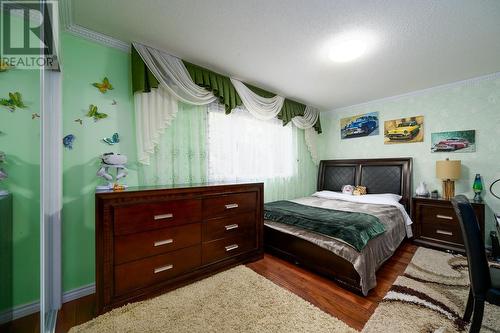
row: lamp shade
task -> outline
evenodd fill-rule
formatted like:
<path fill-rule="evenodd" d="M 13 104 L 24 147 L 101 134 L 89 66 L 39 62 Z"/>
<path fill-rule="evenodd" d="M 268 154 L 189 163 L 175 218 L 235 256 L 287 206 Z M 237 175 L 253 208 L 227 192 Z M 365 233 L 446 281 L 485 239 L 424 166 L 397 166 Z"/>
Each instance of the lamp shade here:
<path fill-rule="evenodd" d="M 436 177 L 443 180 L 456 180 L 460 178 L 461 172 L 461 160 L 451 160 L 447 159 L 442 161 L 436 161 Z"/>

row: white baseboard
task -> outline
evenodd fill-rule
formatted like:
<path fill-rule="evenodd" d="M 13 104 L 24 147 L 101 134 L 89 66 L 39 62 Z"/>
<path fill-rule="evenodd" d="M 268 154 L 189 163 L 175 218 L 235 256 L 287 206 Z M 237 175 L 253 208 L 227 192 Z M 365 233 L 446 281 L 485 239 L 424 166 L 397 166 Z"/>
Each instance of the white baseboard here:
<path fill-rule="evenodd" d="M 95 283 L 92 283 L 63 293 L 62 302 L 64 303 L 84 297 L 95 293 Z"/>
<path fill-rule="evenodd" d="M 0 325 L 16 319 L 35 313 L 39 312 L 40 308 L 39 300 L 34 302 L 25 304 L 17 306 L 11 309 L 0 312 Z M 96 284 L 92 283 L 63 293 L 62 302 L 64 303 L 72 301 L 95 293 L 95 285 Z"/>
<path fill-rule="evenodd" d="M 37 302 L 30 303 L 17 306 L 11 309 L 9 309 L 5 310 L 0 313 L 0 324 L 3 324 L 8 322 L 34 313 L 39 312 L 40 308 L 38 300 Z"/>

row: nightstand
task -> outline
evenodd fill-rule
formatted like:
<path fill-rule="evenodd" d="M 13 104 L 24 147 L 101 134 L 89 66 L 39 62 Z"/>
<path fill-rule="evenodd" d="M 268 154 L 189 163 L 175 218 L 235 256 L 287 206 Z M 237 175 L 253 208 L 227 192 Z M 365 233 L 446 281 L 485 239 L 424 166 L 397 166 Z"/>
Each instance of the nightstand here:
<path fill-rule="evenodd" d="M 464 253 L 465 251 L 462 235 L 458 219 L 453 208 L 450 200 L 446 200 L 441 198 L 435 199 L 419 197 L 414 197 L 412 202 L 414 243 L 418 245 L 451 251 Z M 476 214 L 484 239 L 485 208 L 485 204 L 471 202 Z"/>

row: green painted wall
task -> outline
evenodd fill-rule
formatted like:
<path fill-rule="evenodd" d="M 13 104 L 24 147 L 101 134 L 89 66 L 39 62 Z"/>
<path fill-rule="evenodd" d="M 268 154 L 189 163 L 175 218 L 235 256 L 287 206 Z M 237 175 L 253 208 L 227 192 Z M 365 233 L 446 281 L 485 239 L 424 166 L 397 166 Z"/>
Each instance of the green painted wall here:
<path fill-rule="evenodd" d="M 4 151 L 7 156 L 7 164 L 4 166 L 10 177 L 0 185 L 13 193 L 13 224 L 11 237 L 13 244 L 11 256 L 13 266 L 9 268 L 12 275 L 12 294 L 6 298 L 0 297 L 0 311 L 18 305 L 30 302 L 39 299 L 39 165 L 40 123 L 38 119 L 32 120 L 32 113 L 40 113 L 40 97 L 39 70 L 15 69 L 0 73 L 0 98 L 7 98 L 9 92 L 20 91 L 27 108 L 11 112 L 6 108 L 0 106 L 0 132 L 0 151 Z M 5 222 L 0 215 L 0 223 Z"/>
<path fill-rule="evenodd" d="M 130 75 L 129 54 L 75 37 L 67 33 L 61 35 L 63 63 L 63 135 L 74 134 L 76 139 L 72 150 L 65 149 L 63 155 L 63 201 L 62 260 L 63 290 L 67 291 L 94 282 L 94 199 L 95 187 L 100 183 L 96 176 L 99 163 L 98 157 L 104 152 L 115 152 L 128 155 L 130 172 L 125 181 L 130 185 L 137 185 L 135 137 L 133 106 Z M 108 114 L 108 118 L 96 122 L 85 116 L 90 104 L 98 105 L 99 110 Z M 91 83 L 101 81 L 105 75 L 115 88 L 102 95 Z M 121 141 L 118 145 L 110 146 L 102 142 L 102 138 L 111 136 L 115 132 L 119 132 Z M 82 118 L 83 126 L 74 121 Z M 117 105 L 112 105 L 113 99 L 117 101 Z"/>
<path fill-rule="evenodd" d="M 73 150 L 64 150 L 63 209 L 63 237 L 62 252 L 63 290 L 67 291 L 95 282 L 94 222 L 94 190 L 99 181 L 95 175 L 99 165 L 98 155 L 111 151 L 128 155 L 130 172 L 126 180 L 128 185 L 138 185 L 139 173 L 143 182 L 150 183 L 147 176 L 152 172 L 152 168 L 138 167 L 135 143 L 135 124 L 133 110 L 133 101 L 131 88 L 129 54 L 76 37 L 67 33 L 62 33 L 63 77 L 63 121 L 64 135 L 74 134 L 76 138 Z M 306 149 L 303 130 L 296 136 L 299 141 L 299 175 L 292 187 L 281 183 L 266 186 L 266 199 L 289 198 L 308 194 L 314 191 L 317 169 L 313 164 Z M 174 140 L 175 132 L 189 131 L 192 110 L 183 110 L 184 114 L 179 113 L 170 128 L 166 130 L 165 138 Z M 96 104 L 100 110 L 109 114 L 109 118 L 97 122 L 85 117 L 89 104 Z M 103 95 L 90 84 L 100 80 L 105 76 L 109 78 L 115 89 Z M 120 134 L 121 142 L 112 148 L 101 141 L 104 136 L 110 136 L 115 132 Z M 82 126 L 74 120 L 81 119 L 85 122 Z M 175 147 L 181 150 L 187 145 L 183 144 Z M 110 105 L 114 99 L 118 102 L 117 106 Z"/>
<path fill-rule="evenodd" d="M 498 141 L 500 137 L 500 78 L 496 77 L 444 87 L 437 88 L 411 96 L 402 97 L 384 101 L 376 101 L 362 105 L 332 111 L 323 115 L 322 119 L 323 133 L 320 140 L 321 159 L 352 158 L 373 158 L 410 156 L 414 158 L 414 186 L 421 181 L 426 182 L 430 189 L 438 189 L 441 194 L 441 183 L 435 176 L 435 161 L 447 158 L 462 160 L 462 179 L 456 182 L 456 192 L 473 196 L 471 187 L 475 174 L 480 172 L 487 188 L 494 179 L 500 178 L 500 151 Z M 424 115 L 424 142 L 403 144 L 383 145 L 383 121 L 405 117 Z M 430 153 L 431 133 L 452 130 L 467 130 L 475 128 L 477 149 L 476 153 Z M 340 140 L 340 118 L 374 111 L 378 111 L 381 124 L 381 134 L 377 136 Z M 492 211 L 500 212 L 500 200 L 495 199 L 487 190 L 483 192 L 487 207 L 486 224 L 488 230 L 492 230 L 494 226 Z"/>
<path fill-rule="evenodd" d="M 439 182 L 434 176 L 434 162 L 447 156 L 462 159 L 464 166 L 464 178 L 457 183 L 457 192 L 469 192 L 475 172 L 482 173 L 487 184 L 500 175 L 500 166 L 496 138 L 500 133 L 500 79 L 495 79 L 430 91 L 423 94 L 349 108 L 322 115 L 324 133 L 320 137 L 320 153 L 322 158 L 344 158 L 410 156 L 414 157 L 414 183 L 424 180 L 433 188 L 440 188 Z M 94 282 L 94 190 L 99 181 L 95 176 L 99 163 L 98 155 L 112 151 L 126 154 L 129 158 L 130 173 L 126 180 L 129 185 L 138 185 L 138 167 L 136 161 L 133 103 L 130 83 L 129 54 L 64 33 L 61 37 L 63 62 L 63 121 L 64 135 L 75 134 L 74 150 L 65 149 L 63 157 L 64 168 L 63 247 L 63 290 L 67 291 Z M 10 113 L 4 109 L 0 110 L 0 130 L 7 134 L 0 137 L 0 149 L 8 153 L 9 161 L 7 168 L 11 176 L 6 185 L 14 194 L 14 220 L 13 239 L 15 243 L 13 251 L 14 267 L 13 304 L 18 305 L 38 299 L 39 248 L 38 201 L 38 168 L 39 120 L 31 120 L 31 114 L 39 111 L 39 95 L 38 72 L 15 70 L 0 74 L 0 97 L 15 89 L 21 91 L 30 109 Z M 425 115 L 425 143 L 383 145 L 383 135 L 340 141 L 339 122 L 340 117 L 379 110 L 382 121 L 406 116 Z M 477 152 L 469 154 L 430 154 L 430 132 L 457 129 L 477 129 Z M 493 227 L 491 210 L 500 212 L 500 202 L 485 192 L 484 196 L 488 205 L 487 216 L 489 229 Z M 109 118 L 97 122 L 85 117 L 89 104 L 97 105 L 100 111 L 108 113 Z M 102 95 L 91 83 L 101 80 L 106 75 L 116 89 Z M 115 131 L 120 133 L 121 142 L 112 148 L 101 141 L 102 137 L 111 136 Z M 306 166 L 312 169 L 310 183 L 313 190 L 317 170 L 307 161 Z M 9 305 L 4 302 L 0 304 L 0 310 Z M 75 119 L 83 119 L 83 125 L 78 124 Z M 112 105 L 113 100 L 118 101 L 116 106 Z"/>

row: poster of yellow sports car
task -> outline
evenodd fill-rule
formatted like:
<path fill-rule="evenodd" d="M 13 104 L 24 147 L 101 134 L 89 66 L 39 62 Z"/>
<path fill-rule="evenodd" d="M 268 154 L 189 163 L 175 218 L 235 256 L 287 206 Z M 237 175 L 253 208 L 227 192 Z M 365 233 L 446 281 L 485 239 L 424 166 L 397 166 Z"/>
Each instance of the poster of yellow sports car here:
<path fill-rule="evenodd" d="M 378 135 L 379 133 L 379 124 L 378 111 L 344 118 L 340 119 L 341 135 L 341 139 L 345 139 L 359 137 Z"/>
<path fill-rule="evenodd" d="M 386 121 L 384 123 L 384 144 L 404 143 L 408 143 L 423 142 L 424 138 L 424 116 L 413 116 L 415 117 L 410 117 Z"/>

